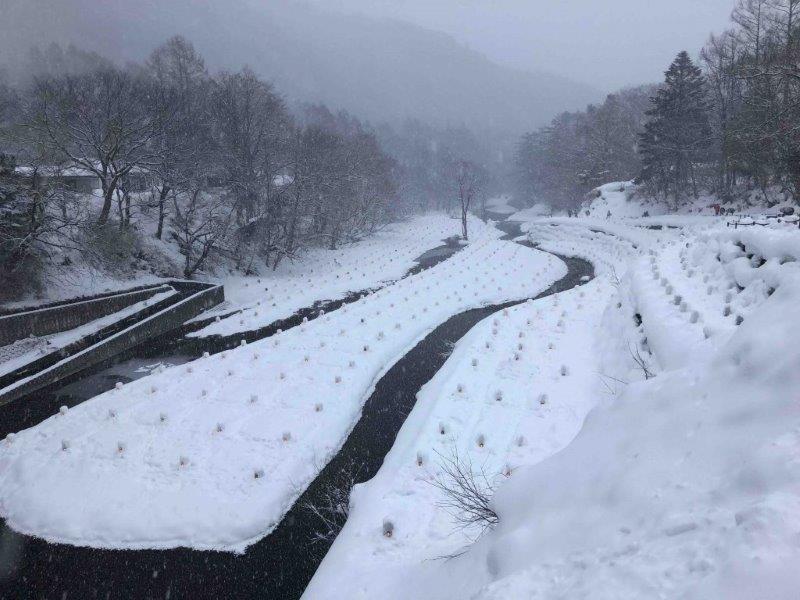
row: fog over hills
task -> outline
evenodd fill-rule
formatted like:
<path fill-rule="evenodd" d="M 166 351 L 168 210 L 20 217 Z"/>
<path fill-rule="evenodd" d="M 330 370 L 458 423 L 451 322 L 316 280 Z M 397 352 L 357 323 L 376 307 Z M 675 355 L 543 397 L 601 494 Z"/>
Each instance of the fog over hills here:
<path fill-rule="evenodd" d="M 0 24 L 0 54 L 8 64 L 20 66 L 31 44 L 72 43 L 120 61 L 144 59 L 153 47 L 177 32 L 189 38 L 203 54 L 211 68 L 237 69 L 245 64 L 272 81 L 290 101 L 322 101 L 334 108 L 343 108 L 371 121 L 395 121 L 412 116 L 436 124 L 465 124 L 477 130 L 514 135 L 548 121 L 555 113 L 601 99 L 602 94 L 593 88 L 550 73 L 517 71 L 497 64 L 444 34 L 399 21 L 334 12 L 289 0 L 250 0 L 232 5 L 221 0 L 141 0 L 135 3 L 124 0 L 110 0 L 100 4 L 86 0 L 2 0 L 6 16 Z"/>

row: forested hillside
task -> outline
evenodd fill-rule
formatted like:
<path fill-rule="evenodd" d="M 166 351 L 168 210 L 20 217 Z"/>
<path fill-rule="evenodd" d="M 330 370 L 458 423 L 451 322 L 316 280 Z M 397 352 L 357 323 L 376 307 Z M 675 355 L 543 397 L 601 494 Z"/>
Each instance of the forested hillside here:
<path fill-rule="evenodd" d="M 543 124 L 560 110 L 579 107 L 597 97 L 598 91 L 556 73 L 525 72 L 502 67 L 444 34 L 399 21 L 334 12 L 295 0 L 239 1 L 234 11 L 226 0 L 204 0 L 200 3 L 189 0 L 141 0 L 133 7 L 125 0 L 111 0 L 99 3 L 88 0 L 5 0 L 4 11 L 16 26 L 7 30 L 0 22 L 0 55 L 23 58 L 30 41 L 46 30 L 51 40 L 82 45 L 91 40 L 89 48 L 119 61 L 134 57 L 143 61 L 151 49 L 176 32 L 194 41 L 199 51 L 208 59 L 209 67 L 236 70 L 246 63 L 263 78 L 273 82 L 291 102 L 323 102 L 335 111 L 345 109 L 363 119 L 378 122 L 415 118 L 438 126 L 467 126 L 488 136 L 513 136 L 523 129 Z"/>
<path fill-rule="evenodd" d="M 560 114 L 550 125 L 525 135 L 518 147 L 516 166 L 518 193 L 530 201 L 543 198 L 565 208 L 575 208 L 588 191 L 603 183 L 634 179 L 645 186 L 651 196 L 669 201 L 675 210 L 681 203 L 704 193 L 715 196 L 721 203 L 747 201 L 758 196 L 762 204 L 769 205 L 800 197 L 800 68 L 800 3 L 796 0 L 739 0 L 734 9 L 728 30 L 712 36 L 695 57 L 681 49 L 658 88 L 651 86 L 612 94 L 601 106 L 591 106 L 584 112 Z"/>
<path fill-rule="evenodd" d="M 26 74 L 0 81 L 0 183 L 3 187 L 0 230 L 0 273 L 15 284 L 2 291 L 12 298 L 41 290 L 73 267 L 90 267 L 113 276 L 134 277 L 143 273 L 189 277 L 221 267 L 247 274 L 277 267 L 285 258 L 298 259 L 308 247 L 338 248 L 414 211 L 455 209 L 460 175 L 465 169 L 479 176 L 481 184 L 473 193 L 486 195 L 493 184 L 489 176 L 490 150 L 467 128 L 443 128 L 413 120 L 374 128 L 343 111 L 333 112 L 321 103 L 290 107 L 279 90 L 249 69 L 211 73 L 190 41 L 178 35 L 160 46 L 142 63 L 120 67 L 107 58 L 72 46 L 35 48 L 26 59 L 29 68 Z"/>

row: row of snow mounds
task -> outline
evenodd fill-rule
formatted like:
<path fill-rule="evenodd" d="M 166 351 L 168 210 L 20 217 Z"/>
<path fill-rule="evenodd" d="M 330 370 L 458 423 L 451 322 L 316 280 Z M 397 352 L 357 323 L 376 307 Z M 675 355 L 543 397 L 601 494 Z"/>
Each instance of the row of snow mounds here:
<path fill-rule="evenodd" d="M 621 379 L 602 375 L 611 353 L 629 361 L 628 350 L 616 348 L 617 328 L 604 329 L 608 312 L 619 318 L 623 304 L 611 300 L 620 294 L 618 277 L 643 248 L 677 236 L 674 232 L 645 231 L 617 224 L 613 235 L 582 219 L 548 219 L 522 224 L 529 240 L 545 250 L 592 261 L 599 276 L 585 287 L 504 311 L 483 321 L 462 340 L 439 373 L 421 392 L 419 400 L 376 478 L 354 489 L 348 521 L 306 592 L 307 598 L 332 598 L 346 585 L 353 597 L 467 598 L 490 578 L 484 566 L 470 563 L 469 552 L 461 559 L 445 562 L 434 559 L 467 551 L 480 529 L 461 528 L 443 504 L 445 497 L 435 483 L 447 478 L 445 471 L 455 455 L 477 473 L 480 484 L 497 488 L 514 479 L 520 469 L 540 462 L 565 447 L 579 429 L 587 412 L 600 399 L 625 389 Z M 392 523 L 391 538 L 382 535 L 382 523 Z M 631 311 L 628 326 L 634 329 Z"/>
<path fill-rule="evenodd" d="M 442 244 L 444 239 L 460 231 L 460 222 L 442 213 L 433 213 L 412 218 L 406 222 L 394 223 L 370 237 L 352 244 L 345 244 L 336 250 L 316 249 L 309 251 L 298 261 L 285 260 L 266 277 L 231 277 L 224 281 L 227 301 L 220 311 L 242 310 L 226 318 L 217 317 L 215 322 L 189 335 L 195 337 L 219 335 L 226 336 L 246 331 L 253 331 L 289 317 L 302 308 L 312 306 L 319 301 L 340 299 L 353 292 L 377 288 L 401 277 L 415 265 L 415 259 L 425 252 Z M 470 232 L 479 236 L 493 235 L 494 228 L 471 216 L 469 222 Z"/>
<path fill-rule="evenodd" d="M 639 261 L 632 277 L 631 286 L 637 312 L 642 320 L 647 342 L 661 368 L 670 369 L 682 367 L 705 357 L 714 349 L 724 344 L 733 333 L 782 283 L 786 276 L 798 271 L 797 259 L 800 255 L 800 236 L 795 232 L 766 229 L 750 230 L 711 229 L 696 236 L 687 236 L 680 241 L 664 245 Z"/>
<path fill-rule="evenodd" d="M 800 269 L 800 232 L 792 228 L 760 228 L 745 230 L 741 229 L 733 230 L 727 229 L 704 240 L 710 245 L 709 250 L 716 249 L 719 261 L 739 287 L 746 287 L 756 282 L 762 282 L 773 290 L 780 286 L 787 272 Z"/>
<path fill-rule="evenodd" d="M 603 333 L 597 341 L 597 351 L 600 357 L 598 376 L 602 382 L 603 393 L 615 393 L 630 382 L 652 375 L 652 359 L 643 325 L 637 318 L 638 304 L 631 290 L 629 269 L 640 256 L 681 237 L 683 232 L 675 230 L 643 230 L 637 226 L 615 223 L 603 226 L 589 219 L 549 220 L 528 224 L 529 240 L 537 243 L 539 248 L 569 256 L 578 256 L 591 261 L 594 265 L 597 276 L 613 285 L 618 291 L 613 300 L 606 303 L 602 322 L 598 324 Z M 605 299 L 597 298 L 598 302 L 605 303 Z"/>
<path fill-rule="evenodd" d="M 357 419 L 366 399 L 382 373 L 440 323 L 461 310 L 537 295 L 567 273 L 564 263 L 552 256 L 483 234 L 453 258 L 329 314 L 259 342 L 162 371 L 105 393 L 0 442 L 0 512 L 13 529 L 52 541 L 106 548 L 164 548 L 181 546 L 239 551 L 269 533 L 305 488 L 341 446 Z"/>
<path fill-rule="evenodd" d="M 619 398 L 592 411 L 575 440 L 566 449 L 532 468 L 519 470 L 496 494 L 493 502 L 500 519 L 498 528 L 482 539 L 470 553 L 439 572 L 440 584 L 461 585 L 465 577 L 476 583 L 462 596 L 488 600 L 512 598 L 586 598 L 616 600 L 654 598 L 754 600 L 794 600 L 800 587 L 800 459 L 800 414 L 797 392 L 800 387 L 800 278 L 788 270 L 775 292 L 764 300 L 707 359 L 627 387 Z M 776 259 L 793 243 L 760 238 L 751 242 Z"/>
<path fill-rule="evenodd" d="M 608 225 L 585 219 L 564 219 L 557 218 L 535 221 L 523 225 L 523 230 L 527 232 L 528 239 L 542 249 L 560 253 L 566 256 L 575 256 L 583 258 L 593 263 L 597 274 L 603 276 L 621 276 L 631 259 L 639 254 L 642 248 L 646 247 L 658 240 L 660 235 L 668 236 L 673 234 L 657 232 L 644 232 L 637 228 L 618 224 Z"/>
<path fill-rule="evenodd" d="M 664 231 L 642 230 L 634 226 L 613 224 L 600 229 L 597 223 L 584 219 L 574 219 L 555 223 L 550 220 L 529 225 L 529 237 L 540 248 L 570 256 L 578 256 L 591 261 L 594 265 L 597 277 L 619 289 L 613 302 L 604 297 L 595 299 L 606 309 L 603 317 L 597 326 L 602 333 L 596 341 L 596 350 L 599 357 L 598 377 L 604 393 L 615 393 L 629 381 L 641 378 L 644 374 L 638 361 L 643 361 L 641 365 L 648 369 L 649 350 L 642 327 L 635 319 L 636 309 L 627 285 L 629 268 L 641 254 L 681 235 L 672 230 Z"/>
<path fill-rule="evenodd" d="M 447 498 L 435 483 L 450 481 L 446 472 L 457 458 L 460 464 L 473 470 L 481 487 L 496 488 L 515 478 L 519 468 L 534 464 L 564 448 L 577 433 L 586 414 L 595 403 L 597 365 L 594 341 L 603 307 L 615 288 L 606 279 L 597 279 L 587 285 L 495 313 L 475 326 L 459 343 L 443 367 L 418 395 L 418 402 L 399 433 L 395 443 L 375 478 L 354 488 L 348 521 L 303 596 L 313 600 L 340 598 L 344 588 L 352 598 L 419 598 L 468 597 L 461 584 L 475 584 L 474 576 L 440 588 L 434 577 L 439 569 L 446 569 L 447 562 L 435 559 L 460 554 L 480 535 L 480 527 L 462 527 L 443 504 Z M 392 523 L 391 537 L 384 535 L 384 523 Z"/>

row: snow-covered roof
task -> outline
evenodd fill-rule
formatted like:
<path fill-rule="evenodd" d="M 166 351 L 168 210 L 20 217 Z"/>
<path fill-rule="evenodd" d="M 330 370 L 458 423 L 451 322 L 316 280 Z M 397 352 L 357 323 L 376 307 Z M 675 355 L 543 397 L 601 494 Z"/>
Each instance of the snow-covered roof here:
<path fill-rule="evenodd" d="M 31 176 L 36 172 L 41 175 L 47 177 L 88 177 L 93 178 L 98 176 L 87 168 L 76 166 L 40 165 L 42 166 L 16 166 L 15 173 L 22 176 Z M 137 166 L 129 170 L 129 174 L 143 174 L 147 172 L 144 168 Z"/>
<path fill-rule="evenodd" d="M 15 173 L 22 176 L 32 176 L 35 172 L 42 176 L 49 177 L 96 177 L 96 175 L 87 169 L 78 167 L 61 167 L 49 165 L 36 167 L 32 166 L 19 166 L 15 168 Z"/>

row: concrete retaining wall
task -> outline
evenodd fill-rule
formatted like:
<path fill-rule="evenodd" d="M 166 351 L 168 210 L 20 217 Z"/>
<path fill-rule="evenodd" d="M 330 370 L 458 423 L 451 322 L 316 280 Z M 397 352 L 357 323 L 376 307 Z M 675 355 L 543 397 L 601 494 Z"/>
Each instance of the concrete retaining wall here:
<path fill-rule="evenodd" d="M 150 339 L 161 335 L 181 326 L 185 321 L 224 301 L 224 287 L 188 281 L 170 281 L 169 285 L 185 295 L 184 299 L 88 347 L 85 339 L 63 350 L 71 352 L 69 356 L 34 374 L 17 381 L 0 391 L 0 406 L 17 399 L 75 373 L 111 358 Z"/>
<path fill-rule="evenodd" d="M 0 346 L 9 344 L 32 335 L 39 336 L 70 330 L 102 317 L 112 314 L 161 292 L 170 290 L 170 284 L 157 284 L 144 288 L 70 302 L 18 312 L 0 317 Z"/>

